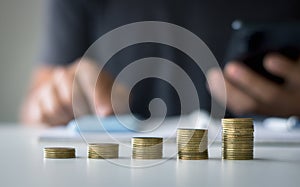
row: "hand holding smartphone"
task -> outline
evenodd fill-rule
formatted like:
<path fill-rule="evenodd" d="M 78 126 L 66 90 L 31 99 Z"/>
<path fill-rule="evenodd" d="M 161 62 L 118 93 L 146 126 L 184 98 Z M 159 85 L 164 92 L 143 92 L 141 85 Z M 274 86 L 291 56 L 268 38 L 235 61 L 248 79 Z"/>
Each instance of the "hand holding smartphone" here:
<path fill-rule="evenodd" d="M 300 22 L 286 23 L 282 22 L 278 23 L 245 23 L 240 21 L 236 21 L 232 24 L 235 26 L 229 45 L 225 61 L 236 61 L 241 62 L 248 66 L 248 67 L 266 78 L 279 84 L 284 84 L 284 79 L 280 77 L 274 75 L 267 71 L 264 67 L 263 62 L 266 55 L 273 53 L 277 53 L 282 55 L 286 57 L 295 62 L 299 59 L 300 55 Z"/>

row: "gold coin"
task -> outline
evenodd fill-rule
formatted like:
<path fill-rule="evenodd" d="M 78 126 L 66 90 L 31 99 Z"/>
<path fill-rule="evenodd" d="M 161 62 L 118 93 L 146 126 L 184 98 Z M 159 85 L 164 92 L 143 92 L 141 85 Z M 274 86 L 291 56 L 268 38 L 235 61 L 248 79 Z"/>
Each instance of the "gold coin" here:
<path fill-rule="evenodd" d="M 118 158 L 119 150 L 119 144 L 111 143 L 91 143 L 93 144 L 89 144 L 88 149 L 88 158 L 97 159 L 109 159 Z"/>
<path fill-rule="evenodd" d="M 253 122 L 253 119 L 251 118 L 224 118 L 223 117 L 222 122 Z"/>
<path fill-rule="evenodd" d="M 44 151 L 48 151 L 47 152 L 49 151 L 56 152 L 75 152 L 75 148 L 63 147 L 48 147 L 44 148 Z"/>
<path fill-rule="evenodd" d="M 208 153 L 207 149 L 208 143 L 208 131 L 205 129 L 184 129 L 180 128 L 178 129 L 177 130 L 177 140 L 178 158 L 182 160 L 197 160 L 208 159 Z"/>
<path fill-rule="evenodd" d="M 62 159 L 73 158 L 77 157 L 75 155 L 75 148 L 63 147 L 48 147 L 44 148 L 44 156 L 45 158 Z"/>

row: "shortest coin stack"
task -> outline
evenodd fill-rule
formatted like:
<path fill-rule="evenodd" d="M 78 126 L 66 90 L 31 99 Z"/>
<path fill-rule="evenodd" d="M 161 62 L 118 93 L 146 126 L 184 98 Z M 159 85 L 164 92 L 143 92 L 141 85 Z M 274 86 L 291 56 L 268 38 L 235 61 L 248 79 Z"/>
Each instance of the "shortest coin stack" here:
<path fill-rule="evenodd" d="M 223 159 L 232 160 L 249 160 L 253 159 L 253 143 L 254 139 L 253 132 L 254 132 L 253 121 L 251 118 L 235 118 L 231 119 L 222 119 L 222 127 L 223 131 L 222 142 L 222 157 Z"/>
<path fill-rule="evenodd" d="M 199 160 L 208 159 L 208 141 L 207 132 L 209 131 L 202 129 L 186 129 L 180 128 L 178 129 L 177 130 L 177 142 L 178 154 L 178 158 L 182 160 Z"/>
<path fill-rule="evenodd" d="M 163 144 L 163 138 L 157 137 L 133 137 L 132 140 L 132 158 L 135 159 L 160 159 L 162 158 Z"/>
<path fill-rule="evenodd" d="M 119 154 L 119 144 L 109 143 L 97 143 L 93 144 L 89 144 L 88 149 L 88 158 L 97 159 L 109 159 L 118 158 Z"/>
<path fill-rule="evenodd" d="M 73 158 L 77 157 L 75 155 L 75 148 L 61 147 L 46 147 L 48 148 L 44 148 L 44 156 L 45 158 L 58 159 L 64 159 Z"/>

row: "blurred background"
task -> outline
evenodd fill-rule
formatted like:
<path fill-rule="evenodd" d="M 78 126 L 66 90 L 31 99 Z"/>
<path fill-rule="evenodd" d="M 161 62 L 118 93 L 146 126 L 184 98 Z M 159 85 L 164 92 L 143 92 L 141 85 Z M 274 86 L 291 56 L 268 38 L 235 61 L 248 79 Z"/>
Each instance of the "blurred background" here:
<path fill-rule="evenodd" d="M 26 92 L 30 77 L 30 73 L 36 62 L 37 64 L 37 56 L 42 30 L 43 6 L 44 2 L 43 0 L 28 0 L 24 1 L 20 0 L 1 0 L 0 3 L 0 122 L 18 122 L 19 109 L 23 97 Z"/>

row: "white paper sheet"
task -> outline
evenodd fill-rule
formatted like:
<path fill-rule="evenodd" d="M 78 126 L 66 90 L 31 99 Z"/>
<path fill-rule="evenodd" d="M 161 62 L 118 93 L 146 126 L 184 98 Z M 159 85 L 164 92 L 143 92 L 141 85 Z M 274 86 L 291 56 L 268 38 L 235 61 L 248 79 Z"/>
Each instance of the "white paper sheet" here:
<path fill-rule="evenodd" d="M 161 123 L 162 119 L 155 119 L 148 121 L 146 125 L 149 125 L 155 128 L 148 132 L 144 132 L 122 131 L 123 130 L 118 131 L 109 129 L 99 130 L 100 127 L 93 131 L 88 128 L 84 130 L 83 126 L 88 123 L 97 125 L 99 122 L 96 117 L 87 118 L 81 122 L 79 118 L 77 121 L 77 125 L 70 125 L 67 127 L 61 127 L 50 129 L 42 133 L 39 137 L 39 141 L 84 141 L 88 143 L 97 142 L 107 142 L 130 141 L 132 137 L 140 136 L 147 137 L 151 136 L 162 137 L 166 140 L 175 141 L 177 128 L 194 128 L 209 129 L 209 143 L 217 142 L 221 142 L 221 122 L 217 119 L 210 119 L 206 112 L 197 111 L 189 115 L 185 116 L 180 119 L 175 117 L 166 119 Z M 272 143 L 276 142 L 291 143 L 300 143 L 300 128 L 296 128 L 287 130 L 283 128 L 275 129 L 270 128 L 269 124 L 264 124 L 261 122 L 255 122 L 255 130 L 254 132 L 255 142 Z M 283 123 L 283 120 L 278 119 L 277 122 Z M 82 131 L 78 132 L 78 127 L 82 129 Z M 112 121 L 110 118 L 110 124 Z M 284 126 L 286 124 L 280 124 Z"/>

